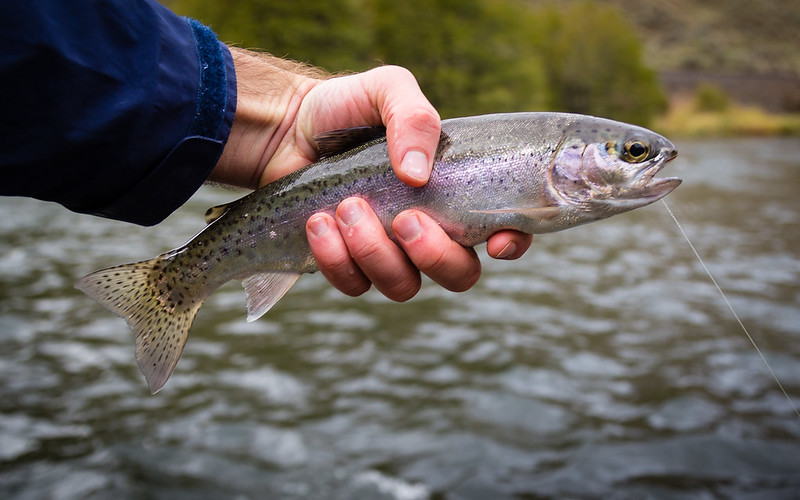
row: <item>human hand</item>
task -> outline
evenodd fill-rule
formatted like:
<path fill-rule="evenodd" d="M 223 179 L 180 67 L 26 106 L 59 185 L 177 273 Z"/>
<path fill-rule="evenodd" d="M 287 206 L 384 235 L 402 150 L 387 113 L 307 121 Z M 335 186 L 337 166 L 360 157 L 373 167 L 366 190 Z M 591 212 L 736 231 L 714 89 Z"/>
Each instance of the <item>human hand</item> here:
<path fill-rule="evenodd" d="M 224 182 L 238 175 L 239 184 L 248 184 L 257 179 L 259 185 L 267 184 L 317 159 L 315 136 L 326 131 L 364 125 L 384 125 L 387 130 L 387 143 L 390 160 L 399 179 L 413 187 L 427 183 L 440 133 L 440 121 L 437 113 L 421 92 L 412 74 L 403 68 L 386 66 L 363 73 L 325 80 L 312 78 L 299 72 L 284 75 L 283 84 L 292 91 L 276 95 L 274 84 L 260 93 L 256 89 L 266 70 L 254 71 L 249 53 L 240 54 L 236 51 L 233 56 L 244 56 L 249 64 L 237 66 L 237 79 L 240 83 L 236 117 L 230 139 L 212 179 Z M 363 199 L 350 198 L 341 202 L 334 214 L 318 213 L 309 218 L 306 226 L 309 245 L 323 275 L 340 291 L 351 296 L 363 294 L 373 285 L 390 299 L 403 301 L 415 296 L 421 285 L 420 270 L 449 291 L 463 291 L 473 286 L 480 276 L 480 262 L 473 249 L 463 247 L 452 240 L 433 219 L 420 211 L 408 210 L 396 216 L 392 226 L 400 246 L 390 239 L 370 207 Z M 519 257 L 530 247 L 532 236 L 514 231 L 502 231 L 492 236 L 486 245 L 489 256 L 512 260 Z M 254 88 L 249 87 L 250 77 L 255 77 Z"/>
<path fill-rule="evenodd" d="M 350 198 L 340 203 L 334 215 L 319 213 L 309 218 L 306 228 L 309 244 L 321 271 L 334 286 L 344 293 L 355 296 L 364 293 L 373 285 L 386 296 L 397 301 L 408 300 L 417 293 L 421 285 L 420 271 L 448 290 L 463 291 L 473 286 L 480 276 L 481 264 L 473 249 L 463 247 L 451 239 L 434 220 L 420 211 L 409 210 L 397 215 L 392 226 L 400 246 L 391 241 L 368 203 L 358 198 Z M 360 74 L 328 80 L 314 88 L 305 98 L 298 114 L 298 127 L 308 139 L 324 131 L 362 125 L 385 125 L 387 129 L 387 143 L 390 160 L 398 177 L 409 185 L 420 186 L 427 182 L 440 136 L 440 121 L 437 113 L 424 96 L 411 73 L 399 67 L 382 67 Z M 492 236 L 488 245 L 489 255 L 511 259 L 521 256 L 531 244 L 532 236 L 513 231 L 505 231 Z"/>

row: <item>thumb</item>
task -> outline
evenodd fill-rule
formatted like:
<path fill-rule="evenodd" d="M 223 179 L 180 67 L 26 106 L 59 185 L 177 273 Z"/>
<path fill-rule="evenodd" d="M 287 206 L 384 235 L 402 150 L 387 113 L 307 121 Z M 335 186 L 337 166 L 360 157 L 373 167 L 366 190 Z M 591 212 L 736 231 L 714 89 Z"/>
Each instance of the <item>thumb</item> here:
<path fill-rule="evenodd" d="M 441 132 L 441 121 L 437 112 L 424 95 L 413 75 L 404 68 L 393 66 L 385 66 L 367 72 L 374 87 L 375 104 L 387 129 L 387 142 L 389 158 L 396 174 L 404 183 L 414 186 L 420 186 L 426 183 L 431 171 Z"/>

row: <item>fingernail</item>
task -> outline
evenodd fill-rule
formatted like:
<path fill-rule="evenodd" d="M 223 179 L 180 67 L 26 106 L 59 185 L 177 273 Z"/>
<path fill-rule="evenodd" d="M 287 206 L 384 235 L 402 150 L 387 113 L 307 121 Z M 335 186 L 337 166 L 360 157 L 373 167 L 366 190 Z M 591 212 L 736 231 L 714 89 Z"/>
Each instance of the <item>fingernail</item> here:
<path fill-rule="evenodd" d="M 512 255 L 516 252 L 517 246 L 515 242 L 508 242 L 503 249 L 494 257 L 497 259 L 506 259 Z"/>
<path fill-rule="evenodd" d="M 427 181 L 430 174 L 430 169 L 427 157 L 423 152 L 411 150 L 407 152 L 404 156 L 401 162 L 401 170 L 405 172 L 410 177 L 423 183 Z"/>
<path fill-rule="evenodd" d="M 351 226 L 359 222 L 363 215 L 363 211 L 360 202 L 357 200 L 349 200 L 351 201 L 346 201 L 339 205 L 337 213 L 341 219 L 346 225 Z"/>
<path fill-rule="evenodd" d="M 408 242 L 417 238 L 421 232 L 421 227 L 420 222 L 416 214 L 409 214 L 397 218 L 394 223 L 394 228 L 396 233 L 401 240 Z"/>
<path fill-rule="evenodd" d="M 316 216 L 309 219 L 308 226 L 312 234 L 317 237 L 322 237 L 328 232 L 329 226 L 326 219 L 321 216 Z"/>

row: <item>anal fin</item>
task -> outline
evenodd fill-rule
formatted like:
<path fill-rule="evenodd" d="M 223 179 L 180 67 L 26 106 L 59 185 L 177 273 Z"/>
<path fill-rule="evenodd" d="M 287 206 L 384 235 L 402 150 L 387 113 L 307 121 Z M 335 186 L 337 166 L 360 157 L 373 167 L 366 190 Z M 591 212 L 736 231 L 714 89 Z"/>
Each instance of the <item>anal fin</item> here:
<path fill-rule="evenodd" d="M 243 280 L 242 283 L 245 289 L 247 296 L 247 309 L 248 313 L 247 320 L 249 322 L 255 321 L 267 312 L 294 284 L 300 276 L 300 273 L 290 272 L 273 272 L 271 273 L 262 273 L 253 275 Z"/>

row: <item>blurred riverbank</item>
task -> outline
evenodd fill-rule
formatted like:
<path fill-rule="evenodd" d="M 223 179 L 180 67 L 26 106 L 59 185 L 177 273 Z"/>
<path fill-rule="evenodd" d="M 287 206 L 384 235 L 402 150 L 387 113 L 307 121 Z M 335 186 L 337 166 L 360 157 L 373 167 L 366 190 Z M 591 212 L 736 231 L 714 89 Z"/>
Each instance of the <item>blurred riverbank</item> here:
<path fill-rule="evenodd" d="M 705 138 L 741 136 L 800 136 L 800 113 L 781 113 L 769 112 L 758 107 L 733 104 L 723 110 L 699 110 L 692 100 L 677 100 L 672 103 L 668 111 L 655 119 L 652 128 L 660 133 L 671 138 Z"/>
<path fill-rule="evenodd" d="M 666 112 L 656 118 L 651 127 L 670 137 L 698 138 L 707 137 L 800 135 L 800 78 L 789 74 L 767 75 L 678 71 L 661 73 L 659 80 L 667 95 L 669 103 Z"/>

